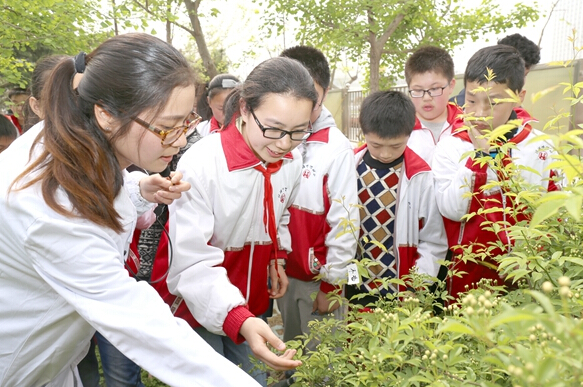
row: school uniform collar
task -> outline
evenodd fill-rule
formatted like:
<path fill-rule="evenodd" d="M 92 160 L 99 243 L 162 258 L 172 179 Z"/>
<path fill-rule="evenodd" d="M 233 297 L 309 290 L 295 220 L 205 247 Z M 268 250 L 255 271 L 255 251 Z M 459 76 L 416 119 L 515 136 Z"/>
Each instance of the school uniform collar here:
<path fill-rule="evenodd" d="M 514 133 L 511 133 L 511 137 L 505 142 L 517 144 L 525 140 L 532 131 L 532 127 L 529 122 L 537 122 L 527 112 L 522 109 L 522 111 L 518 111 L 513 110 L 508 120 L 514 120 L 518 119 L 522 121 L 521 126 L 514 129 Z M 471 142 L 467 128 L 464 124 L 454 129 L 453 135 L 458 137 L 463 140 L 467 142 Z"/>
<path fill-rule="evenodd" d="M 463 115 L 463 110 L 456 104 L 449 102 L 447 106 L 447 115 L 446 122 L 449 124 L 448 127 L 453 129 L 458 123 L 461 119 L 460 116 Z M 420 130 L 424 128 L 420 120 L 416 116 L 415 121 L 415 125 L 413 130 Z"/>
<path fill-rule="evenodd" d="M 313 142 L 328 143 L 329 141 L 329 136 L 330 128 L 328 127 L 326 128 L 320 129 L 311 135 L 306 141 L 307 142 Z"/>

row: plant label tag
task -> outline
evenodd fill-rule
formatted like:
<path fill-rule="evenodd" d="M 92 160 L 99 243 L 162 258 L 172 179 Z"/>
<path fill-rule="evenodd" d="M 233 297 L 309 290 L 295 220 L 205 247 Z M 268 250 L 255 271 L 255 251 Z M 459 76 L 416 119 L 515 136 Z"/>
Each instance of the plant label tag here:
<path fill-rule="evenodd" d="M 348 284 L 353 285 L 359 284 L 360 280 L 356 264 L 352 263 L 347 266 L 348 274 Z"/>

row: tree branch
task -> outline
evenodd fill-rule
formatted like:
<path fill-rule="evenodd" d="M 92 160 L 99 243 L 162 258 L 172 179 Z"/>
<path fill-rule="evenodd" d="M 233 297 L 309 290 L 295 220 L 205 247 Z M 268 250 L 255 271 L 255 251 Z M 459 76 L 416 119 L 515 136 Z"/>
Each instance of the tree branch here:
<path fill-rule="evenodd" d="M 140 8 L 145 12 L 150 15 L 157 19 L 161 20 L 164 18 L 152 11 L 145 5 L 141 3 L 137 0 L 132 0 L 133 3 Z M 179 23 L 175 21 L 172 21 L 171 23 L 187 32 L 192 35 L 194 34 L 194 31 L 186 26 Z M 198 3 L 200 3 L 200 0 L 198 0 Z"/>
<path fill-rule="evenodd" d="M 406 15 L 402 13 L 396 15 L 394 19 L 391 22 L 385 31 L 377 40 L 377 41 L 383 48 L 386 43 L 390 37 L 396 30 Z"/>
<path fill-rule="evenodd" d="M 541 31 L 541 34 L 538 42 L 538 46 L 540 49 L 540 47 L 545 29 L 546 28 L 556 7 L 560 0 L 556 0 L 552 7 L 548 17 Z"/>

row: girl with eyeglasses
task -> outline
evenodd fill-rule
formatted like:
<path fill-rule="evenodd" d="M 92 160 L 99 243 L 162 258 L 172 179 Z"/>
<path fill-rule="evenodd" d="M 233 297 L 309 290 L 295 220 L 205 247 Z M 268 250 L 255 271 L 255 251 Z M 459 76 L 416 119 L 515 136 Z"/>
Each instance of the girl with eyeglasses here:
<path fill-rule="evenodd" d="M 310 115 L 317 101 L 317 94 L 310 74 L 299 62 L 286 58 L 272 58 L 258 65 L 243 82 L 234 89 L 225 104 L 225 128 L 215 135 L 205 137 L 191 147 L 179 161 L 177 169 L 193 187 L 170 206 L 170 235 L 175 247 L 174 259 L 167 278 L 168 290 L 179 297 L 162 293 L 177 315 L 185 319 L 220 353 L 249 372 L 253 367 L 248 357 L 250 353 L 272 368 L 280 370 L 297 367 L 300 363 L 294 360 L 295 351 L 289 350 L 279 357 L 264 344 L 268 342 L 276 349 L 283 352 L 285 345 L 258 316 L 266 311 L 270 298 L 279 298 L 285 293 L 288 282 L 285 272 L 285 262 L 291 243 L 288 229 L 289 209 L 299 183 L 302 160 L 296 147 L 311 134 Z M 253 375 L 261 384 L 266 385 L 264 373 L 254 369 Z M 268 289 L 268 277 L 272 285 Z"/>
<path fill-rule="evenodd" d="M 220 130 L 223 126 L 225 120 L 224 103 L 230 93 L 240 82 L 238 78 L 229 74 L 219 74 L 212 79 L 207 85 L 205 91 L 198 100 L 197 107 L 197 111 L 204 120 L 197 126 L 197 130 L 203 137 Z"/>
<path fill-rule="evenodd" d="M 250 377 L 217 354 L 180 319 L 176 319 L 151 287 L 128 276 L 124 263 L 138 213 L 151 207 L 137 208 L 134 203 L 154 195 L 144 195 L 146 187 L 124 183 L 125 168 L 132 163 L 150 171 L 162 171 L 185 141 L 185 134 L 191 131 L 196 121 L 191 113 L 194 102 L 194 74 L 183 56 L 167 43 L 146 34 L 115 35 L 89 54 L 61 60 L 49 76 L 42 94 L 44 123 L 36 125 L 0 155 L 0 164 L 11 164 L 0 176 L 0 281 L 0 343 L 0 386 L 80 386 L 76 365 L 87 352 L 90 338 L 96 329 L 123 353 L 162 381 L 173 386 L 257 386 Z M 175 173 L 159 190 L 167 190 L 172 198 L 189 186 Z"/>

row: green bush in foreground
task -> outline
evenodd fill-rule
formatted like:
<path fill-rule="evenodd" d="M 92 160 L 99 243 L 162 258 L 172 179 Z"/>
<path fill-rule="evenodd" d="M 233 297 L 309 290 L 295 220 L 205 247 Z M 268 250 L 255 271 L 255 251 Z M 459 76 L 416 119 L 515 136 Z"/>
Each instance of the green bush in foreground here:
<path fill-rule="evenodd" d="M 302 341 L 295 341 L 287 344 L 299 349 L 303 364 L 296 372 L 296 385 L 305 386 L 536 386 L 583 386 L 583 324 L 581 320 L 583 278 L 583 224 L 581 220 L 583 197 L 583 163 L 578 155 L 583 146 L 583 124 L 575 125 L 576 129 L 566 132 L 559 130 L 560 123 L 572 118 L 568 113 L 561 113 L 544 128 L 545 134 L 538 138 L 542 146 L 552 148 L 556 153 L 552 168 L 561 172 L 562 191 L 547 193 L 542 188 L 525 185 L 513 165 L 502 167 L 498 159 L 485 158 L 478 160 L 510 177 L 503 182 L 491 183 L 490 189 L 503 189 L 514 205 L 505 209 L 507 216 L 517 219 L 529 218 L 512 226 L 505 224 L 483 224 L 484 228 L 508 231 L 515 243 L 511 252 L 495 257 L 501 274 L 512 286 L 504 288 L 488 282 L 477 283 L 457 300 L 449 300 L 444 310 L 435 314 L 435 295 L 427 290 L 428 281 L 413 274 L 409 280 L 416 292 L 387 298 L 369 306 L 370 311 L 350 310 L 345 321 L 327 320 L 311 324 L 311 335 L 303 339 L 321 341 L 316 350 L 308 354 L 302 352 Z M 493 130 L 486 136 L 501 154 L 509 154 L 513 144 L 496 145 L 496 140 L 509 128 Z M 573 104 L 582 103 L 582 84 L 565 87 Z M 476 253 L 467 253 L 463 259 L 479 262 L 497 247 L 493 244 Z M 450 267 L 450 275 L 456 275 L 454 267 Z"/>

